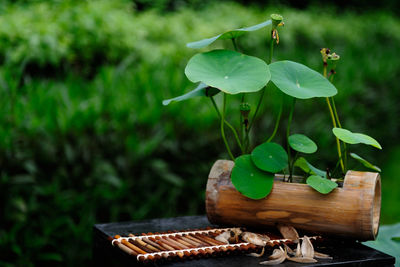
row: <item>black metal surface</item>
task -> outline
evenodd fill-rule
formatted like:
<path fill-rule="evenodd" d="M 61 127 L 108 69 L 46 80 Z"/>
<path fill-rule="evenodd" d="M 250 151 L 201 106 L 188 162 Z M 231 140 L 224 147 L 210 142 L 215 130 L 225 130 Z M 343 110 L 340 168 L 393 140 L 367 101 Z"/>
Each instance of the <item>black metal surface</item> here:
<path fill-rule="evenodd" d="M 147 220 L 143 221 L 100 224 L 94 225 L 93 234 L 93 264 L 96 266 L 121 266 L 122 264 L 135 265 L 143 265 L 136 261 L 136 258 L 128 255 L 119 249 L 112 246 L 108 238 L 118 234 L 122 236 L 126 236 L 130 233 L 137 234 L 151 232 L 162 232 L 170 230 L 182 230 L 200 228 L 211 226 L 206 217 L 207 216 L 187 216 L 185 217 Z M 317 251 L 328 254 L 333 257 L 333 260 L 319 260 L 319 262 L 314 264 L 302 264 L 286 261 L 278 266 L 361 266 L 393 266 L 396 258 L 356 242 L 333 241 L 328 243 L 324 243 L 320 246 L 316 248 Z M 155 266 L 172 266 L 176 267 L 183 266 L 208 266 L 213 267 L 260 266 L 258 262 L 267 260 L 267 254 L 260 258 L 256 258 L 240 255 L 230 255 L 230 256 L 188 260 L 180 262 L 156 263 Z"/>

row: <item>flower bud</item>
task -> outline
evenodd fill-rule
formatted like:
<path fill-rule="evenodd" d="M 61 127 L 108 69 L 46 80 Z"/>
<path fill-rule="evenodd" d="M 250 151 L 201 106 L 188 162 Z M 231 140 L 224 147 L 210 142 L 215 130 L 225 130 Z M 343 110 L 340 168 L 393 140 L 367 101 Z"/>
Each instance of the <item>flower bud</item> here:
<path fill-rule="evenodd" d="M 250 104 L 246 103 L 242 103 L 240 106 L 240 111 L 244 119 L 247 119 L 250 112 L 251 108 Z"/>
<path fill-rule="evenodd" d="M 283 25 L 283 17 L 281 15 L 277 14 L 271 14 L 271 17 L 270 15 L 272 22 L 272 28 L 274 29 L 279 26 L 281 25 L 279 24 Z"/>

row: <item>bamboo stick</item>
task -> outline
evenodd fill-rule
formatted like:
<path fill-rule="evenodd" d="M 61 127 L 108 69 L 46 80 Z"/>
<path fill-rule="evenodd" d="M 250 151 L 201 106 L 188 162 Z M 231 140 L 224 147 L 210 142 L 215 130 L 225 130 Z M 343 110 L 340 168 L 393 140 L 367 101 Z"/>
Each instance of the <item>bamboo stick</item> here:
<path fill-rule="evenodd" d="M 186 237 L 187 236 L 180 236 L 179 238 L 187 242 L 188 243 L 189 243 L 195 247 L 200 247 L 202 246 L 201 243 L 195 241 Z"/>
<path fill-rule="evenodd" d="M 172 235 L 170 238 L 175 241 L 181 244 L 186 248 L 194 248 L 197 246 L 194 246 L 191 244 L 183 240 L 177 236 L 173 237 Z"/>
<path fill-rule="evenodd" d="M 224 243 L 209 237 L 203 234 L 197 234 L 195 235 L 200 236 L 204 240 L 209 243 L 213 245 L 227 245 Z"/>
<path fill-rule="evenodd" d="M 148 248 L 147 248 L 139 243 L 137 240 L 132 240 L 132 239 L 128 241 L 128 243 L 133 244 L 135 246 L 148 253 L 150 253 L 154 252 L 154 251 Z"/>
<path fill-rule="evenodd" d="M 138 254 L 145 254 L 148 252 L 144 251 L 138 247 L 128 242 L 127 240 L 123 239 L 122 238 L 121 243 L 124 245 L 135 251 Z M 115 235 L 116 240 L 117 239 L 121 237 L 120 235 Z"/>
<path fill-rule="evenodd" d="M 160 251 L 164 251 L 165 249 L 160 246 L 156 243 L 152 241 L 147 238 L 143 238 L 142 240 L 147 243 L 160 250 Z"/>
<path fill-rule="evenodd" d="M 138 253 L 127 246 L 117 241 L 115 241 L 114 244 L 115 244 L 123 251 L 128 254 L 133 256 L 137 256 L 138 254 Z"/>
<path fill-rule="evenodd" d="M 180 243 L 174 240 L 170 237 L 166 237 L 163 239 L 169 242 L 179 249 L 187 249 L 190 247 L 187 247 Z"/>
<path fill-rule="evenodd" d="M 186 237 L 196 242 L 200 243 L 201 246 L 208 246 L 209 244 L 204 242 L 203 240 L 199 239 L 194 236 L 190 234 L 189 234 L 187 235 L 186 236 Z"/>
<path fill-rule="evenodd" d="M 148 239 L 154 242 L 155 242 L 166 250 L 168 251 L 173 250 L 174 250 L 176 249 L 163 242 L 154 238 L 151 237 Z"/>

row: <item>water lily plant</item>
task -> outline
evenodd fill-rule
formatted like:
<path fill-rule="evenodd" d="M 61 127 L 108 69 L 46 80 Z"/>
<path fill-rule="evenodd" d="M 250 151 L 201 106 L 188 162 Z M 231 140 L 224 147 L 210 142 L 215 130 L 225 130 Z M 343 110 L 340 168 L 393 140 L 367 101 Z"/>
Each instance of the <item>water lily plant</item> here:
<path fill-rule="evenodd" d="M 261 199 L 268 195 L 272 188 L 275 174 L 281 172 L 285 174 L 284 181 L 292 182 L 295 168 L 302 170 L 307 184 L 322 194 L 327 194 L 337 187 L 348 168 L 348 156 L 358 161 L 366 167 L 379 172 L 380 169 L 361 157 L 351 152 L 348 147 L 353 144 L 363 144 L 382 149 L 379 143 L 368 135 L 353 132 L 342 127 L 334 99 L 338 91 L 332 83 L 340 56 L 326 48 L 320 50 L 323 63 L 323 74 L 319 73 L 302 64 L 287 60 L 273 62 L 274 46 L 279 45 L 279 35 L 278 31 L 284 24 L 282 15 L 272 14 L 270 19 L 254 26 L 227 31 L 216 36 L 187 44 L 187 47 L 196 49 L 203 48 L 217 41 L 226 39 L 231 40 L 233 49 L 217 49 L 196 54 L 188 61 L 185 71 L 187 78 L 194 83 L 198 83 L 195 89 L 183 95 L 163 101 L 164 105 L 196 97 L 206 97 L 210 99 L 220 120 L 220 127 L 221 135 L 229 156 L 235 163 L 231 176 L 232 183 L 240 193 L 252 199 Z M 332 121 L 332 132 L 337 144 L 338 162 L 340 166 L 339 177 L 333 178 L 333 172 L 320 170 L 308 162 L 305 156 L 316 152 L 318 148 L 316 143 L 304 134 L 291 132 L 291 125 L 295 104 L 304 99 L 325 98 Z M 286 148 L 277 143 L 272 142 L 280 125 L 284 101 L 280 101 L 280 107 L 272 133 L 264 142 L 253 149 L 250 138 L 250 133 L 261 106 L 268 83 L 273 83 L 282 93 L 291 99 L 291 103 L 286 128 Z M 250 32 L 268 28 L 269 48 L 269 56 L 267 60 L 244 54 L 238 51 L 237 39 Z M 227 95 L 232 95 L 240 100 L 239 112 L 240 124 L 236 127 L 227 121 L 226 115 L 227 105 Z M 235 156 L 226 135 L 225 130 L 231 131 L 241 155 Z M 250 97 L 257 97 L 255 110 L 247 101 Z M 221 95 L 222 100 L 219 106 L 215 100 L 217 94 Z"/>

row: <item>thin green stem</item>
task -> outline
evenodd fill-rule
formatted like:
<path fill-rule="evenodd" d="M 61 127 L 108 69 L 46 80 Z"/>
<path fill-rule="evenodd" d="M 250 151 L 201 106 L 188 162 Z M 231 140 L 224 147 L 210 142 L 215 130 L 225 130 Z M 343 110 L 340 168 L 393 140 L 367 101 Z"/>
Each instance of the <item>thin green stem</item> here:
<path fill-rule="evenodd" d="M 336 136 L 335 140 L 336 139 L 338 155 L 341 160 L 340 159 L 340 163 L 343 173 L 345 170 L 345 169 L 343 161 L 341 158 L 342 158 L 341 148 L 339 139 Z M 331 105 L 330 102 L 329 98 L 327 96 L 326 101 L 328 106 L 332 121 L 333 125 L 333 127 L 337 127 L 335 116 Z"/>
<path fill-rule="evenodd" d="M 334 99 L 333 97 L 330 97 L 330 99 L 332 103 L 332 107 L 337 124 L 338 127 L 341 128 L 342 128 L 339 117 L 337 111 Z M 344 168 L 343 172 L 345 172 L 346 169 L 347 171 L 347 153 L 344 153 L 344 163 L 342 159 L 342 161 Z M 343 143 L 343 147 L 346 152 L 346 144 L 345 142 L 341 142 Z"/>
<path fill-rule="evenodd" d="M 333 97 L 330 97 L 331 103 L 332 101 L 332 106 L 334 114 L 337 124 L 339 128 L 342 128 L 342 126 L 340 122 L 336 107 L 335 102 Z"/>
<path fill-rule="evenodd" d="M 231 41 L 232 39 L 232 43 L 235 51 L 238 51 L 237 43 L 236 42 L 236 38 L 232 38 Z"/>
<path fill-rule="evenodd" d="M 279 112 L 277 118 L 274 129 L 272 135 L 268 138 L 266 142 L 268 142 L 272 141 L 276 134 L 279 127 L 281 117 L 283 109 L 283 101 L 281 101 L 280 106 Z"/>
<path fill-rule="evenodd" d="M 339 139 L 336 137 L 335 136 L 337 146 L 338 156 L 340 160 L 340 164 L 342 169 L 343 174 L 345 172 L 345 168 L 344 163 L 342 158 L 341 147 Z M 335 113 L 334 115 L 333 109 L 331 105 L 329 97 L 327 97 L 326 100 L 329 110 L 333 125 L 333 127 L 337 128 Z M 324 61 L 323 74 L 326 79 L 327 77 L 327 65 Z"/>
<path fill-rule="evenodd" d="M 332 103 L 332 106 L 336 121 L 339 128 L 343 128 L 342 127 L 338 114 L 335 103 L 334 98 L 335 97 L 331 97 L 330 99 Z M 347 152 L 346 152 L 344 154 L 344 170 L 347 170 L 348 162 L 347 156 Z M 346 143 L 344 142 L 343 141 L 343 146 L 344 150 L 347 151 Z M 333 81 L 334 73 L 330 77 L 331 84 Z"/>
<path fill-rule="evenodd" d="M 257 104 L 255 112 L 250 123 L 249 124 L 248 130 L 249 132 L 251 128 L 254 123 L 255 120 L 258 112 L 260 108 L 265 92 L 266 88 L 265 86 L 261 91 L 261 94 L 259 98 L 258 104 Z"/>
<path fill-rule="evenodd" d="M 243 146 L 244 144 L 244 135 L 245 137 L 244 128 L 244 122 L 245 124 L 244 119 L 242 113 L 243 112 L 239 112 L 240 116 L 240 121 L 239 119 L 240 127 L 240 134 L 242 142 Z M 245 95 L 246 94 L 242 93 L 241 100 L 241 106 L 244 103 L 245 99 Z M 244 154 L 245 153 L 244 148 L 242 145 L 242 154 Z"/>
<path fill-rule="evenodd" d="M 259 98 L 259 100 L 257 104 L 255 112 L 253 116 L 252 120 L 249 125 L 249 130 L 250 130 L 256 118 L 258 111 L 260 107 L 265 93 L 266 87 L 264 87 L 261 92 L 261 94 Z M 268 63 L 269 65 L 272 61 L 273 53 L 274 42 L 274 39 L 272 38 L 272 34 L 271 32 L 270 50 L 269 58 Z"/>
<path fill-rule="evenodd" d="M 225 120 L 225 124 L 230 128 L 234 135 L 237 143 L 242 153 L 243 155 L 244 153 L 244 151 L 239 137 L 235 129 L 230 123 Z"/>
<path fill-rule="evenodd" d="M 289 180 L 292 180 L 291 160 L 291 151 L 289 143 L 290 128 L 293 116 L 295 104 L 296 102 L 296 98 L 293 98 L 293 102 L 292 103 L 288 120 L 287 128 L 286 133 L 287 151 L 288 155 L 288 159 L 289 175 Z"/>
<path fill-rule="evenodd" d="M 232 153 L 226 138 L 225 135 L 224 126 L 225 122 L 225 118 L 226 102 L 226 95 L 227 94 L 223 93 L 223 105 L 221 117 L 221 135 L 225 145 L 228 153 L 231 159 L 233 160 L 235 159 Z"/>
<path fill-rule="evenodd" d="M 274 48 L 274 41 L 276 41 L 272 38 L 272 34 L 271 34 L 270 49 L 269 59 L 268 63 L 269 65 L 272 61 Z"/>
<path fill-rule="evenodd" d="M 292 182 L 292 176 L 293 175 L 294 171 L 295 163 L 297 159 L 298 155 L 298 154 L 297 150 L 291 164 L 291 169 L 290 173 L 292 174 L 291 176 L 289 177 L 289 181 Z"/>
<path fill-rule="evenodd" d="M 210 97 L 210 99 L 216 111 L 219 118 L 220 119 L 221 119 L 221 115 L 216 103 L 213 97 Z"/>
<path fill-rule="evenodd" d="M 225 124 L 230 128 L 233 133 L 235 137 L 235 139 L 238 145 L 242 152 L 243 154 L 243 147 L 239 137 L 235 129 L 229 122 L 225 120 Z M 219 118 L 221 119 L 221 115 L 218 108 L 216 103 L 213 97 L 210 97 L 212 103 L 217 113 Z"/>

